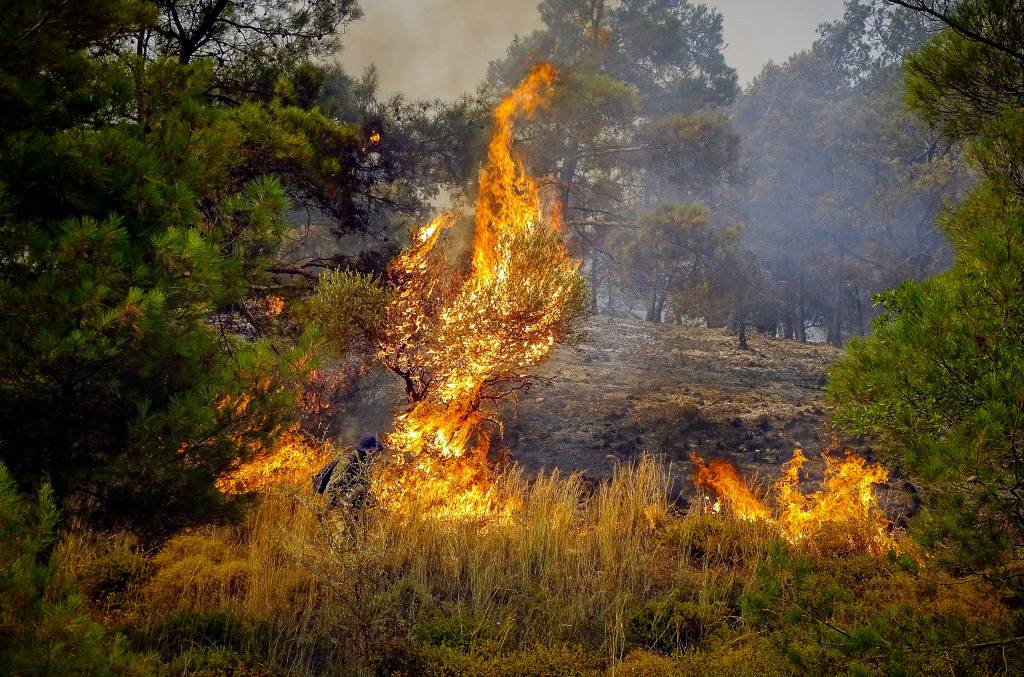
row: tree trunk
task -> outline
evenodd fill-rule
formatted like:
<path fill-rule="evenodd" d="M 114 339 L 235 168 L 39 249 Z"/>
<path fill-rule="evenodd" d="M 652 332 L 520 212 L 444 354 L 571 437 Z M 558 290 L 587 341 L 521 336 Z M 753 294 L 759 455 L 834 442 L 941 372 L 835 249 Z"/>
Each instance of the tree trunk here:
<path fill-rule="evenodd" d="M 832 345 L 836 347 L 842 347 L 843 343 L 842 328 L 842 273 L 843 257 L 841 252 L 834 280 L 833 297 L 833 310 L 832 325 L 829 334 L 829 340 Z"/>
<path fill-rule="evenodd" d="M 656 301 L 654 322 L 657 324 L 663 323 L 664 309 L 666 299 L 665 296 L 659 295 Z"/>
<path fill-rule="evenodd" d="M 662 321 L 666 296 L 655 289 L 651 295 L 646 316 L 646 320 L 661 325 Z"/>
<path fill-rule="evenodd" d="M 653 322 L 657 322 L 656 318 L 656 314 L 658 306 L 658 296 L 657 291 L 653 291 L 650 298 L 646 316 L 646 321 Z"/>
<path fill-rule="evenodd" d="M 590 306 L 591 312 L 598 315 L 600 311 L 598 298 L 599 292 L 599 281 L 598 270 L 597 251 L 592 252 L 589 270 L 589 278 L 591 291 Z"/>
<path fill-rule="evenodd" d="M 856 290 L 856 314 L 858 326 L 858 334 L 860 337 L 864 337 L 866 333 L 865 328 L 863 308 L 860 291 L 858 287 Z"/>
<path fill-rule="evenodd" d="M 737 300 L 736 309 L 737 334 L 738 338 L 738 347 L 742 350 L 749 350 L 749 347 L 746 334 L 747 321 L 744 302 L 742 297 Z"/>
<path fill-rule="evenodd" d="M 806 343 L 807 339 L 806 330 L 806 320 L 804 302 L 804 282 L 802 270 L 799 272 L 798 285 L 798 294 L 796 310 L 796 315 L 795 338 L 802 343 Z"/>

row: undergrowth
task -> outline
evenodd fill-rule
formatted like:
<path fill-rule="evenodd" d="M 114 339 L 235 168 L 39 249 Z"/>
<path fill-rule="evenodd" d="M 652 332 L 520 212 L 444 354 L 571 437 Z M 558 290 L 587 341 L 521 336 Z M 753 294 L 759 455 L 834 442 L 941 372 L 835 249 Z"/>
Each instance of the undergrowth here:
<path fill-rule="evenodd" d="M 55 553 L 84 596 L 93 615 L 165 674 L 250 675 L 309 674 L 580 675 L 953 674 L 1014 672 L 1024 669 L 1024 656 L 1014 637 L 1023 634 L 1021 616 L 980 580 L 955 578 L 937 566 L 894 553 L 884 556 L 828 554 L 788 545 L 769 524 L 675 509 L 669 499 L 669 473 L 657 462 L 646 458 L 593 490 L 578 476 L 545 475 L 531 481 L 514 472 L 502 479 L 501 493 L 520 507 L 499 520 L 448 522 L 422 518 L 415 504 L 400 512 L 369 510 L 357 518 L 331 510 L 299 490 L 267 494 L 242 525 L 211 527 L 177 535 L 155 553 L 144 553 L 128 536 L 67 536 Z"/>

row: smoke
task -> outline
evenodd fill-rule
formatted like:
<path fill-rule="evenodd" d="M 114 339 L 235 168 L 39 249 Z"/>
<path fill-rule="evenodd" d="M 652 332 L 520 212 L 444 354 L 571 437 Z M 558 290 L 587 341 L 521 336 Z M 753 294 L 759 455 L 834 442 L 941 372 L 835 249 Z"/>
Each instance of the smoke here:
<path fill-rule="evenodd" d="M 450 99 L 475 88 L 484 78 L 490 61 L 501 57 L 515 35 L 526 35 L 541 25 L 535 0 L 372 0 L 364 3 L 365 18 L 350 27 L 340 60 L 351 73 L 357 74 L 372 63 L 377 66 L 383 95 L 402 92 L 413 98 L 432 99 Z M 749 82 L 769 59 L 782 63 L 790 54 L 810 46 L 815 38 L 815 30 L 820 23 L 841 17 L 844 0 L 707 0 L 705 4 L 719 9 L 724 15 L 727 61 L 738 70 L 741 82 Z"/>
<path fill-rule="evenodd" d="M 785 62 L 791 54 L 810 47 L 816 39 L 816 29 L 821 23 L 834 20 L 842 16 L 844 11 L 844 0 L 773 0 L 769 2 L 762 0 L 707 0 L 703 3 L 720 10 L 724 19 L 724 35 L 727 45 L 724 51 L 727 62 L 737 70 L 741 84 L 747 84 L 756 76 L 768 61 Z"/>
<path fill-rule="evenodd" d="M 348 70 L 356 74 L 371 63 L 377 66 L 383 95 L 401 92 L 413 98 L 430 99 L 449 99 L 474 89 L 485 77 L 489 61 L 502 57 L 515 34 L 526 35 L 541 26 L 536 0 L 425 0 L 374 0 L 364 3 L 364 19 L 350 27 L 340 59 Z"/>

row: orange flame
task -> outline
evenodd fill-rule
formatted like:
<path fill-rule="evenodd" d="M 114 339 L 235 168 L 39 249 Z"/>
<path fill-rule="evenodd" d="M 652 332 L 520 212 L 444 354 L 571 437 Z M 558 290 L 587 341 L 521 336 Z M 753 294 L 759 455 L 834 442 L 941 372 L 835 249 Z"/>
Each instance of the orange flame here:
<path fill-rule="evenodd" d="M 691 461 L 695 468 L 694 481 L 699 487 L 711 489 L 728 505 L 731 511 L 743 520 L 763 520 L 771 518 L 771 513 L 742 482 L 734 468 L 724 461 L 714 460 L 707 464 L 699 457 L 691 455 Z"/>
<path fill-rule="evenodd" d="M 456 275 L 443 258 L 432 254 L 442 232 L 456 222 L 456 214 L 442 214 L 418 230 L 409 249 L 396 259 L 389 272 L 396 293 L 387 310 L 381 356 L 386 365 L 404 378 L 412 403 L 407 412 L 397 418 L 395 431 L 386 439 L 393 457 L 375 479 L 375 491 L 384 504 L 399 505 L 413 491 L 420 501 L 434 499 L 432 514 L 446 516 L 482 515 L 495 509 L 486 423 L 491 422 L 494 404 L 528 383 L 527 369 L 543 360 L 557 340 L 567 334 L 571 308 L 583 293 L 578 261 L 569 254 L 561 238 L 557 210 L 545 212 L 538 181 L 527 174 L 522 159 L 512 152 L 512 123 L 517 115 L 530 115 L 550 97 L 556 73 L 552 65 L 538 65 L 494 111 L 495 130 L 489 147 L 487 163 L 480 176 L 471 269 L 467 276 Z"/>
<path fill-rule="evenodd" d="M 300 486 L 307 485 L 314 473 L 322 467 L 335 453 L 329 444 L 314 444 L 300 432 L 297 425 L 284 433 L 273 447 L 259 453 L 253 458 L 219 477 L 216 482 L 217 488 L 224 493 L 235 494 L 254 492 L 265 492 L 279 486 Z"/>
<path fill-rule="evenodd" d="M 691 456 L 695 468 L 694 481 L 698 486 L 712 489 L 737 517 L 744 520 L 765 520 L 774 523 L 788 541 L 817 551 L 830 553 L 862 551 L 877 555 L 884 554 L 891 549 L 899 550 L 887 519 L 878 504 L 873 486 L 888 481 L 888 473 L 882 466 L 870 464 L 864 459 L 848 452 L 842 459 L 831 456 L 828 449 L 822 454 L 825 464 L 823 490 L 810 494 L 802 494 L 799 488 L 799 472 L 807 460 L 799 448 L 783 467 L 783 475 L 774 485 L 779 510 L 777 516 L 747 488 L 731 465 L 723 461 L 714 461 L 708 466 L 699 457 Z"/>

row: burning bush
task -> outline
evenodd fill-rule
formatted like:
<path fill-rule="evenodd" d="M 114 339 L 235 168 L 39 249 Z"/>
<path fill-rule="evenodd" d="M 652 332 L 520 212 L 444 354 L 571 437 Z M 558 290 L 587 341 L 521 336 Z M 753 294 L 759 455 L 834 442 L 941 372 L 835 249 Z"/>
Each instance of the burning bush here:
<path fill-rule="evenodd" d="M 488 161 L 480 176 L 471 269 L 466 276 L 459 275 L 434 250 L 442 232 L 456 220 L 452 213 L 439 216 L 416 233 L 413 245 L 394 262 L 389 271 L 395 294 L 387 310 L 381 353 L 385 364 L 404 379 L 411 406 L 399 419 L 387 443 L 397 453 L 376 480 L 376 491 L 386 503 L 400 500 L 408 492 L 436 497 L 438 515 L 484 514 L 492 508 L 488 424 L 493 424 L 494 403 L 529 385 L 528 369 L 542 361 L 555 343 L 572 335 L 584 311 L 585 285 L 578 272 L 579 262 L 571 256 L 562 241 L 558 206 L 545 209 L 538 181 L 527 174 L 522 160 L 512 152 L 512 122 L 518 114 L 531 115 L 551 94 L 556 72 L 546 63 L 535 68 L 494 111 L 495 130 L 489 148 Z"/>

